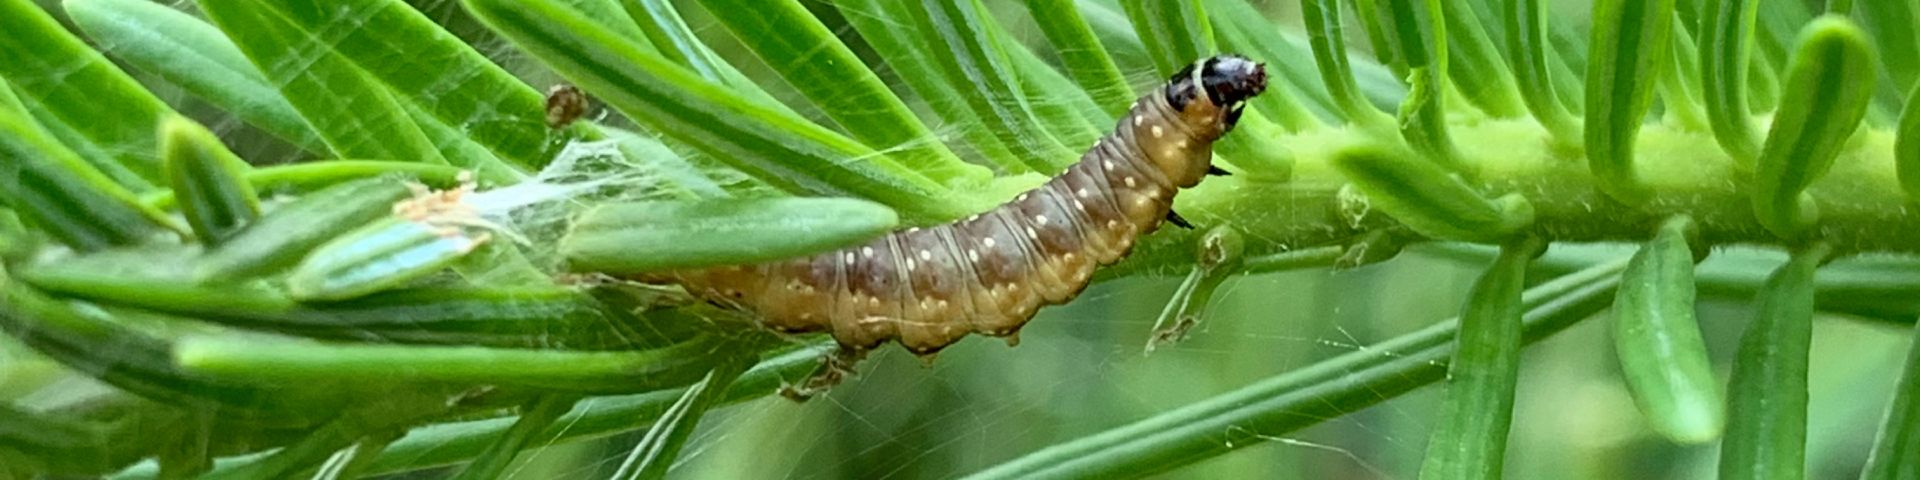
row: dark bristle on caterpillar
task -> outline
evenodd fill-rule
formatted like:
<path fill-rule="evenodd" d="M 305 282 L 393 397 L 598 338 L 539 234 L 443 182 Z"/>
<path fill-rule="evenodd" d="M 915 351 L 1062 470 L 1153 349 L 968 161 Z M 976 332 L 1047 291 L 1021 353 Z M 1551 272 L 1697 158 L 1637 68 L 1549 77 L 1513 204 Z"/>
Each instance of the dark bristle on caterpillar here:
<path fill-rule="evenodd" d="M 1156 229 L 1163 220 L 1187 223 L 1170 209 L 1177 190 L 1194 186 L 1207 175 L 1225 173 L 1211 165 L 1213 143 L 1233 128 L 1248 100 L 1265 90 L 1267 78 L 1263 65 L 1239 56 L 1223 55 L 1197 61 L 1171 77 L 1166 85 L 1138 99 L 1110 133 L 1096 142 L 1078 161 L 1043 185 L 991 210 L 952 224 L 898 231 L 856 247 L 772 263 L 669 272 L 657 277 L 679 282 L 691 293 L 716 303 L 756 313 L 767 327 L 786 332 L 828 331 L 844 349 L 858 353 L 895 339 L 917 354 L 930 355 L 971 333 L 1005 337 L 1011 342 L 1039 307 L 1067 302 L 1087 286 L 1094 269 L 1126 257 L 1138 237 Z"/>

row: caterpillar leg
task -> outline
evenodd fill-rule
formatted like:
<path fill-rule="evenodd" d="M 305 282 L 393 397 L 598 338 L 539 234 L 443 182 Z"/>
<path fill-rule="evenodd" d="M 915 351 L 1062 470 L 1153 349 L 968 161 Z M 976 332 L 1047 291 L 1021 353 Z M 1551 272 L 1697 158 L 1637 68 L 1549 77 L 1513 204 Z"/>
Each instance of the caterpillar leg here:
<path fill-rule="evenodd" d="M 1169 209 L 1165 217 L 1167 221 L 1179 227 L 1190 230 L 1195 228 L 1190 222 L 1173 210 Z"/>
<path fill-rule="evenodd" d="M 848 378 L 857 374 L 855 367 L 867 354 L 867 349 L 857 349 L 840 346 L 833 352 L 823 356 L 821 365 L 798 385 L 789 383 L 782 386 L 779 392 L 782 396 L 796 402 L 804 402 L 817 395 L 824 393 Z"/>

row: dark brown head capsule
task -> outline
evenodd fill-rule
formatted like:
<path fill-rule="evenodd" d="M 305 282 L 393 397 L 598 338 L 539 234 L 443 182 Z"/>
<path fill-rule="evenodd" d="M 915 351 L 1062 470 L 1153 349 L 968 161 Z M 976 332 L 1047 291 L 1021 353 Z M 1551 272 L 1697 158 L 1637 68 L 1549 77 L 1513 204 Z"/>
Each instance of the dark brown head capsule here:
<path fill-rule="evenodd" d="M 1199 115 L 1218 115 L 1222 133 L 1230 130 L 1237 122 L 1245 108 L 1245 100 L 1263 93 L 1267 85 L 1267 75 L 1262 64 L 1240 56 L 1228 54 L 1205 59 L 1187 66 L 1172 76 L 1164 90 L 1168 104 L 1185 114 L 1195 108 L 1203 111 L 1193 112 Z M 1200 99 L 1204 93 L 1205 105 L 1193 105 L 1194 101 Z"/>

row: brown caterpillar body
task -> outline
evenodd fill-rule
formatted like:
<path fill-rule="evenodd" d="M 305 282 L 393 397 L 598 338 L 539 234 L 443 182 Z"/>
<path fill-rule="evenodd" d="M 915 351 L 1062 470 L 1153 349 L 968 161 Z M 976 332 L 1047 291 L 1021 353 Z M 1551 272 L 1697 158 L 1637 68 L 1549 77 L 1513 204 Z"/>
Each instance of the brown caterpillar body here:
<path fill-rule="evenodd" d="M 1263 67 L 1237 55 L 1203 59 L 1172 77 L 1167 85 L 1137 100 L 1113 132 L 1099 140 L 1078 162 L 1041 186 L 989 211 L 952 224 L 898 231 L 856 247 L 780 262 L 673 272 L 666 275 L 705 299 L 757 313 L 768 327 L 788 332 L 829 331 L 843 347 L 862 351 L 896 338 L 915 353 L 930 354 L 971 333 L 1013 337 L 1041 306 L 1064 303 L 1085 288 L 1094 269 L 1125 257 L 1139 236 L 1152 231 L 1169 215 L 1174 194 L 1218 170 L 1211 166 L 1211 145 L 1237 121 L 1246 99 L 1263 91 L 1266 79 Z"/>

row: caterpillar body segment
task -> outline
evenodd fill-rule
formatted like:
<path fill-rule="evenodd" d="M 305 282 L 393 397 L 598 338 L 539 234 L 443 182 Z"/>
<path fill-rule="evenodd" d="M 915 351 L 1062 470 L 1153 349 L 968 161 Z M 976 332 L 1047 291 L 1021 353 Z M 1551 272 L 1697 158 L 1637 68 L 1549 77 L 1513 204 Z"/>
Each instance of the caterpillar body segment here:
<path fill-rule="evenodd" d="M 770 328 L 790 332 L 829 331 L 842 346 L 859 352 L 896 339 L 915 353 L 930 354 L 972 333 L 1012 338 L 1040 307 L 1067 302 L 1086 287 L 1094 270 L 1127 256 L 1139 236 L 1155 230 L 1163 219 L 1178 218 L 1170 209 L 1175 193 L 1221 171 L 1211 165 L 1211 145 L 1234 126 L 1247 99 L 1265 90 L 1266 75 L 1262 66 L 1239 56 L 1220 56 L 1201 60 L 1174 75 L 1166 85 L 1140 98 L 1107 136 L 1097 141 L 1077 162 L 1044 184 L 994 209 L 954 223 L 897 231 L 857 247 L 770 263 L 668 272 L 663 277 L 710 301 L 753 312 Z"/>

